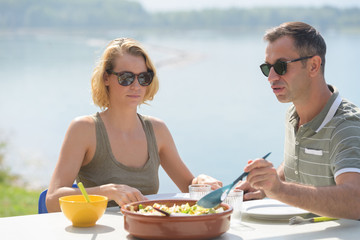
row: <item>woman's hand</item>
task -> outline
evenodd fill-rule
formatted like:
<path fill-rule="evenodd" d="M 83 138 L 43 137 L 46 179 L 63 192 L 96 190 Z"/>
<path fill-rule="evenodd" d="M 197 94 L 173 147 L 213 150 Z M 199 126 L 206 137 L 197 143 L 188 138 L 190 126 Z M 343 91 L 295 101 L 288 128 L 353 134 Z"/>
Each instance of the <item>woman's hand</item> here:
<path fill-rule="evenodd" d="M 221 181 L 215 179 L 215 178 L 208 176 L 204 174 L 200 174 L 200 175 L 196 177 L 192 180 L 192 184 L 206 184 L 210 185 L 212 190 L 218 189 L 219 188 L 223 185 Z"/>
<path fill-rule="evenodd" d="M 126 185 L 118 184 L 108 184 L 100 186 L 100 191 L 102 195 L 107 196 L 109 200 L 113 200 L 120 206 L 133 202 L 145 200 L 147 200 L 147 198 L 143 196 L 139 190 Z"/>

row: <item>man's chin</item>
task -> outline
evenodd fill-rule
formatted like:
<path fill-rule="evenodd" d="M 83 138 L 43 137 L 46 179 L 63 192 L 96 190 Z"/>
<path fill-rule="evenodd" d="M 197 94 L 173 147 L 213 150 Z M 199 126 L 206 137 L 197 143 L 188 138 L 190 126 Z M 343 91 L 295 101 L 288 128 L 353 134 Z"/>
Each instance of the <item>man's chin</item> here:
<path fill-rule="evenodd" d="M 281 96 L 276 96 L 279 102 L 284 103 L 288 103 L 292 101 L 288 100 L 285 96 L 280 95 Z"/>

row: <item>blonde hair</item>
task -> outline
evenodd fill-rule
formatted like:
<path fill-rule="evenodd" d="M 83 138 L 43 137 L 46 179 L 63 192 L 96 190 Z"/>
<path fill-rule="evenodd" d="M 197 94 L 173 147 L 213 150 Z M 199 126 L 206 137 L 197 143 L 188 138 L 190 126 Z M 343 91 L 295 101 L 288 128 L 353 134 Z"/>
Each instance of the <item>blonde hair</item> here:
<path fill-rule="evenodd" d="M 159 83 L 155 67 L 147 53 L 140 43 L 133 39 L 129 38 L 119 38 L 115 39 L 108 44 L 105 50 L 93 72 L 91 80 L 91 87 L 92 97 L 94 104 L 98 106 L 102 109 L 108 108 L 110 104 L 109 99 L 109 92 L 107 86 L 105 86 L 104 75 L 106 71 L 113 70 L 114 64 L 114 60 L 119 56 L 125 53 L 135 56 L 142 56 L 149 71 L 153 71 L 154 75 L 152 83 L 147 87 L 145 95 L 143 101 L 139 104 L 142 104 L 152 100 L 157 92 L 159 88 Z"/>

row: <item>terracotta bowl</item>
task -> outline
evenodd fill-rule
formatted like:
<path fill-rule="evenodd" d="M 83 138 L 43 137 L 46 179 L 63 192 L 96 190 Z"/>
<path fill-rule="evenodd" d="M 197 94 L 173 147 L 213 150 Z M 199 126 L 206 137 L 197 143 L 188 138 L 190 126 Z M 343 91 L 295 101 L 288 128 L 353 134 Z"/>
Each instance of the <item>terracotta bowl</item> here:
<path fill-rule="evenodd" d="M 136 212 L 140 203 L 144 206 L 152 205 L 155 203 L 164 204 L 170 207 L 175 204 L 179 205 L 189 203 L 191 206 L 196 204 L 196 200 L 188 199 L 170 199 L 168 200 L 153 200 L 136 202 L 122 206 L 121 210 L 124 215 L 124 228 L 133 236 L 143 239 L 196 239 L 196 240 L 213 238 L 219 236 L 229 230 L 231 214 L 233 210 L 230 205 L 223 203 L 221 205 L 225 211 L 221 213 L 195 216 L 194 215 L 182 216 L 169 216 L 145 215 L 129 211 L 131 206 L 133 206 Z"/>

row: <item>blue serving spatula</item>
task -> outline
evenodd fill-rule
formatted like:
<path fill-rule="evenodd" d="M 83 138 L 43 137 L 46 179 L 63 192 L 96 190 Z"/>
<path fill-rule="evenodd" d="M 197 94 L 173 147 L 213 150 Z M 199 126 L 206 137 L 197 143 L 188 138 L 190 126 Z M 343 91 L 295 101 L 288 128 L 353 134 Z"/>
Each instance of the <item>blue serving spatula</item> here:
<path fill-rule="evenodd" d="M 225 200 L 225 199 L 232 188 L 240 181 L 250 173 L 246 172 L 245 172 L 242 174 L 232 183 L 209 193 L 197 201 L 197 205 L 206 208 L 212 208 L 218 205 Z M 263 159 L 265 159 L 272 153 L 270 152 L 264 156 Z"/>

